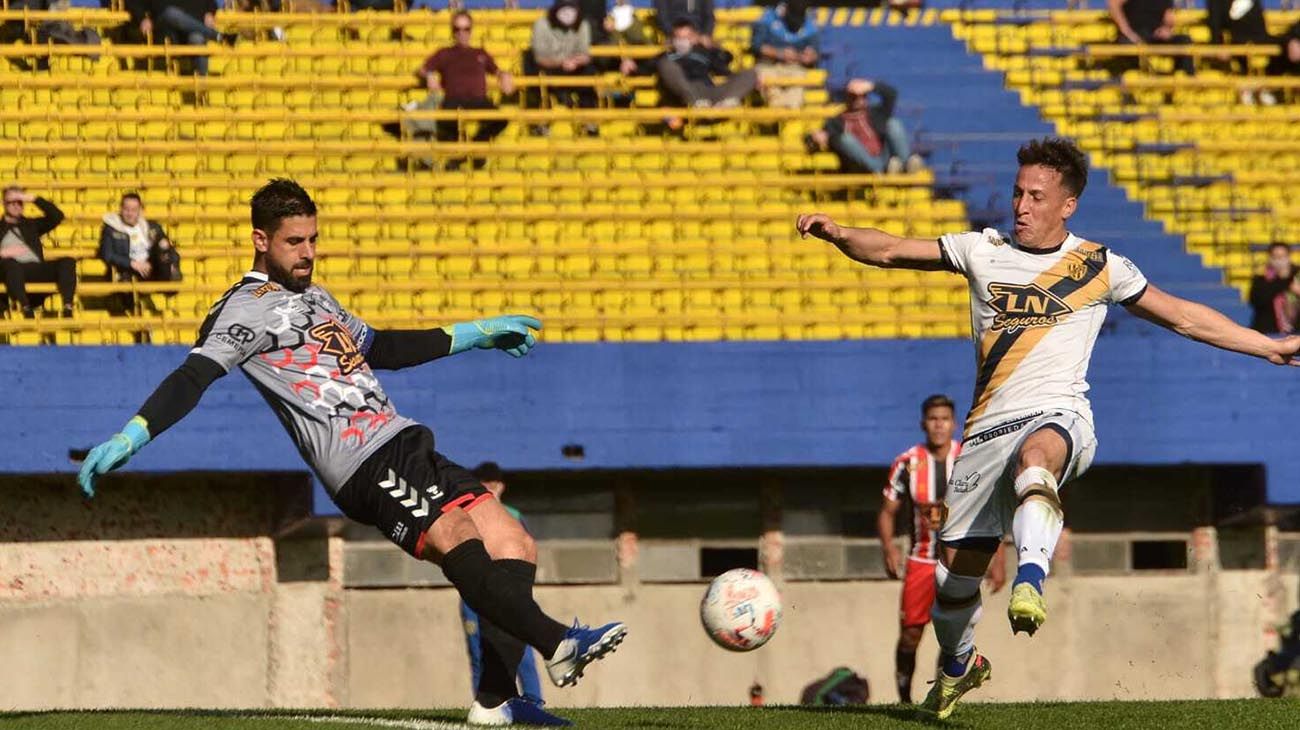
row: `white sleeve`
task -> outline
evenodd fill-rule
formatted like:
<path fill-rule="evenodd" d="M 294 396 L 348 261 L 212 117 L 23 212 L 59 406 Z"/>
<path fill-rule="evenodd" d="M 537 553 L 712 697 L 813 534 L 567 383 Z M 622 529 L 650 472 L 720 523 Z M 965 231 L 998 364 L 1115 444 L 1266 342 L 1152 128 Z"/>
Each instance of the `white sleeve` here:
<path fill-rule="evenodd" d="M 891 467 L 883 493 L 884 498 L 891 501 L 897 501 L 909 494 L 907 469 L 908 465 L 907 455 L 906 453 L 896 458 Z"/>
<path fill-rule="evenodd" d="M 982 242 L 991 238 L 1001 241 L 1002 235 L 994 229 L 986 229 L 982 231 L 945 234 L 938 239 L 944 264 L 948 270 L 968 276 L 971 272 L 970 268 L 976 247 Z"/>
<path fill-rule="evenodd" d="M 1147 289 L 1148 281 L 1136 265 L 1131 260 L 1109 249 L 1107 264 L 1109 279 L 1109 302 L 1126 306 L 1134 304 Z"/>

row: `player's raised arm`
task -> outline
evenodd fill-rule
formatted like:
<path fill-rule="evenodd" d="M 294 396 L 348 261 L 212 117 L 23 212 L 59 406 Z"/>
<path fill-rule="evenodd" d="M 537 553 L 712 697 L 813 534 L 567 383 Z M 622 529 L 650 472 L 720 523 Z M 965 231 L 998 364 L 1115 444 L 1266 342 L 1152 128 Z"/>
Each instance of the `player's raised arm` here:
<path fill-rule="evenodd" d="M 207 387 L 227 372 L 220 364 L 202 354 L 192 353 L 180 366 L 163 380 L 133 418 L 115 435 L 92 449 L 84 460 L 77 480 L 87 497 L 94 497 L 94 482 L 97 477 L 122 466 L 153 438 L 186 416 L 198 403 Z"/>
<path fill-rule="evenodd" d="M 1185 337 L 1223 349 L 1263 358 L 1277 365 L 1300 365 L 1295 358 L 1300 346 L 1300 336 L 1273 339 L 1263 334 L 1240 325 L 1221 313 L 1207 306 L 1171 295 L 1149 284 L 1139 298 L 1127 306 L 1130 311 L 1147 320 L 1171 330 Z"/>
<path fill-rule="evenodd" d="M 525 315 L 507 315 L 455 324 L 430 330 L 374 330 L 365 357 L 371 368 L 393 370 L 414 366 L 472 349 L 500 349 L 517 358 L 525 356 L 537 342 L 533 331 L 542 329 L 541 320 Z"/>
<path fill-rule="evenodd" d="M 795 226 L 803 239 L 810 235 L 832 243 L 848 257 L 861 263 L 884 268 L 903 268 L 919 270 L 943 270 L 947 268 L 938 240 L 910 239 L 900 237 L 875 229 L 840 226 L 825 214 L 816 213 L 800 215 Z"/>

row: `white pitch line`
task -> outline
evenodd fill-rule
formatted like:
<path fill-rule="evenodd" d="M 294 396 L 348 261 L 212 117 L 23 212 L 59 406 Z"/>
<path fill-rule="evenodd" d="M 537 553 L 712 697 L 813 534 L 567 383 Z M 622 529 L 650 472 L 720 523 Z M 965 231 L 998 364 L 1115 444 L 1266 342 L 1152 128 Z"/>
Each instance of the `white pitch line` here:
<path fill-rule="evenodd" d="M 292 720 L 310 723 L 356 725 L 381 728 L 393 728 L 401 730 L 474 730 L 470 726 L 460 723 L 419 720 L 397 720 L 382 718 L 355 716 L 286 715 L 254 715 L 246 717 L 253 719 L 280 720 Z"/>

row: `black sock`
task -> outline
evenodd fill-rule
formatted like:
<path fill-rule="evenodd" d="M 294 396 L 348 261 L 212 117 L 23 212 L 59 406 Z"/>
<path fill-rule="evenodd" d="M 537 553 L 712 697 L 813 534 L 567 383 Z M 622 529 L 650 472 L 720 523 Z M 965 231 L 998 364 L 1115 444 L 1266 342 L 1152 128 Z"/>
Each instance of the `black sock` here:
<path fill-rule="evenodd" d="M 512 560 L 493 561 L 485 549 L 482 540 L 466 540 L 446 554 L 441 562 L 442 571 L 457 589 L 464 601 L 480 616 L 516 638 L 534 647 L 547 659 L 551 658 L 563 637 L 566 627 L 547 616 L 533 600 L 532 593 L 536 567 L 526 561 Z"/>
<path fill-rule="evenodd" d="M 526 641 L 540 652 L 544 658 L 549 659 L 553 656 L 567 629 L 565 625 L 556 621 L 543 612 L 533 597 L 533 590 L 536 577 L 536 565 L 523 560 L 504 559 L 493 561 L 497 571 L 494 575 L 495 580 L 505 575 L 508 591 L 521 607 L 525 607 L 522 619 L 530 636 L 536 639 Z"/>
<path fill-rule="evenodd" d="M 895 660 L 896 664 L 896 680 L 900 701 L 905 704 L 911 704 L 911 687 L 915 668 L 916 658 L 915 651 L 905 651 L 901 648 L 896 650 Z"/>
<path fill-rule="evenodd" d="M 517 694 L 517 670 L 522 660 L 525 646 L 523 642 L 507 633 L 490 621 L 479 616 L 479 625 L 481 653 L 481 672 L 479 684 L 476 690 L 475 698 L 483 707 L 494 708 Z"/>

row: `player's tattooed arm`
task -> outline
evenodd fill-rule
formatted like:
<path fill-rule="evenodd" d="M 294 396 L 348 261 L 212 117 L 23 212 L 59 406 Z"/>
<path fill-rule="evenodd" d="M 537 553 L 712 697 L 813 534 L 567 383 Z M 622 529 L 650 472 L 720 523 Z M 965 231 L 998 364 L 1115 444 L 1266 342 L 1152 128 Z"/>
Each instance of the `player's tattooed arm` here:
<path fill-rule="evenodd" d="M 1171 295 L 1149 284 L 1139 298 L 1127 305 L 1129 310 L 1138 316 L 1171 330 L 1185 337 L 1223 349 L 1262 358 L 1279 365 L 1300 365 L 1296 358 L 1300 345 L 1300 336 L 1273 339 L 1261 333 L 1238 324 L 1225 315 L 1207 306 Z"/>
<path fill-rule="evenodd" d="M 802 239 L 811 236 L 830 242 L 849 258 L 861 263 L 884 268 L 901 268 L 932 271 L 946 269 L 941 247 L 936 240 L 906 239 L 873 228 L 855 228 L 839 225 L 826 214 L 802 214 L 796 221 L 796 228 Z"/>

